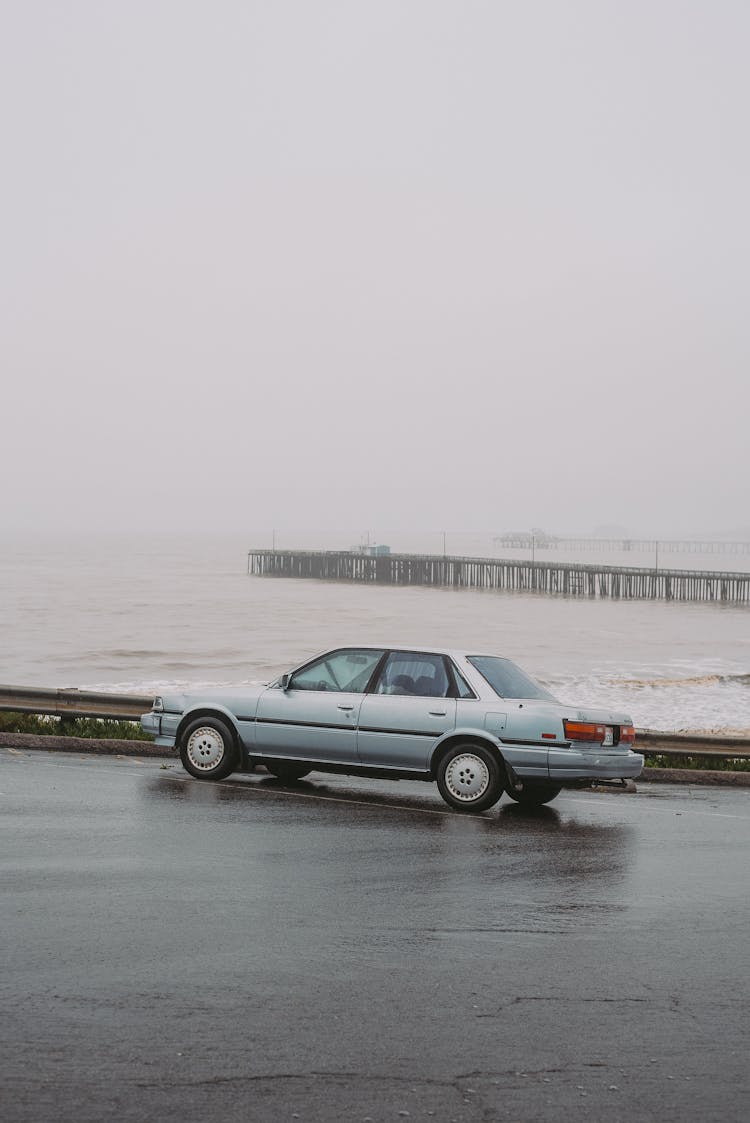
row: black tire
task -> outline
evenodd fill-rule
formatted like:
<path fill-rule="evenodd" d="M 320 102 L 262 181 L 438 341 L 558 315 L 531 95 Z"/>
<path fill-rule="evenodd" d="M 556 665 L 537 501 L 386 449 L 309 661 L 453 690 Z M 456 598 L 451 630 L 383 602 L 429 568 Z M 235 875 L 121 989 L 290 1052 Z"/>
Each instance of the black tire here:
<path fill-rule="evenodd" d="M 185 770 L 196 778 L 203 780 L 219 780 L 228 776 L 238 765 L 239 756 L 237 744 L 232 730 L 223 720 L 213 716 L 202 716 L 187 725 L 180 738 L 180 757 Z"/>
<path fill-rule="evenodd" d="M 309 774 L 311 769 L 304 765 L 298 765 L 283 763 L 269 763 L 265 766 L 271 774 L 284 783 L 293 783 Z"/>
<path fill-rule="evenodd" d="M 488 809 L 499 801 L 504 790 L 504 771 L 496 755 L 483 746 L 472 743 L 463 743 L 455 746 L 443 756 L 437 770 L 436 780 L 441 796 L 450 807 L 460 812 L 477 813 Z"/>
<path fill-rule="evenodd" d="M 508 789 L 508 795 L 520 805 L 528 807 L 538 807 L 548 803 L 555 799 L 562 790 L 561 786 L 545 783 L 531 783 L 519 791 Z"/>

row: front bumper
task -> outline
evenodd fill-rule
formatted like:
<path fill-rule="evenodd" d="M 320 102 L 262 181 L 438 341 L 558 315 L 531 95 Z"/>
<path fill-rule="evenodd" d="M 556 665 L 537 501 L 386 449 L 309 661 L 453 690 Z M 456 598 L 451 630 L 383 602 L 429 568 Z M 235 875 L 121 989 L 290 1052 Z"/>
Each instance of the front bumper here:
<path fill-rule="evenodd" d="M 175 738 L 181 715 L 172 713 L 152 711 L 141 716 L 140 722 L 143 730 L 154 737 L 156 745 L 166 747 L 175 747 Z"/>

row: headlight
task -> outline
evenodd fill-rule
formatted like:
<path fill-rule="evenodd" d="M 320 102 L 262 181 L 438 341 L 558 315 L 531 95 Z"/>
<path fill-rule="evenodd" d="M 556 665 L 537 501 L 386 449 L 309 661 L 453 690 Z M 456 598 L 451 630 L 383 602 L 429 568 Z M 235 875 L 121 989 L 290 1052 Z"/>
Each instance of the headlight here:
<path fill-rule="evenodd" d="M 162 712 L 164 708 L 163 698 L 160 696 L 156 696 L 153 701 L 152 707 L 152 711 L 157 712 Z"/>

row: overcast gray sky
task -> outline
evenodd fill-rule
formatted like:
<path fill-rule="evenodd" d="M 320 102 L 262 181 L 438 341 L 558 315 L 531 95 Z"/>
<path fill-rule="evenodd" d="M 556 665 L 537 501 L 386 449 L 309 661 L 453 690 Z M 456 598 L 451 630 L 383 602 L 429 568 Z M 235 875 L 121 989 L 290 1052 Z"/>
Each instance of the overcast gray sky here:
<path fill-rule="evenodd" d="M 722 531 L 750 525 L 748 446 L 750 323 L 749 4 L 735 0 L 0 0 L 0 99 L 2 118 L 2 483 L 0 525 L 49 529 L 110 523 L 143 528 L 404 527 L 494 530 L 538 526 L 561 532 L 620 522 L 635 534 Z"/>

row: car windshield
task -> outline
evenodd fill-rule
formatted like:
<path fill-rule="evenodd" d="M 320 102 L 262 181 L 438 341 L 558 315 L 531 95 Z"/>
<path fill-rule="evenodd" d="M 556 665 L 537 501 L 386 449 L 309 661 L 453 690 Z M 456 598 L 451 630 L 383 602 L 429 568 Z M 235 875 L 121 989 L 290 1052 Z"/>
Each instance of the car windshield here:
<path fill-rule="evenodd" d="M 295 673 L 291 679 L 290 688 L 298 690 L 351 692 L 363 692 L 367 683 L 383 654 L 383 650 L 357 649 L 345 649 L 338 651 L 330 652 Z"/>
<path fill-rule="evenodd" d="M 516 665 L 510 660 L 494 656 L 467 656 L 468 661 L 472 664 L 500 697 L 556 700 L 552 694 L 529 677 Z"/>

